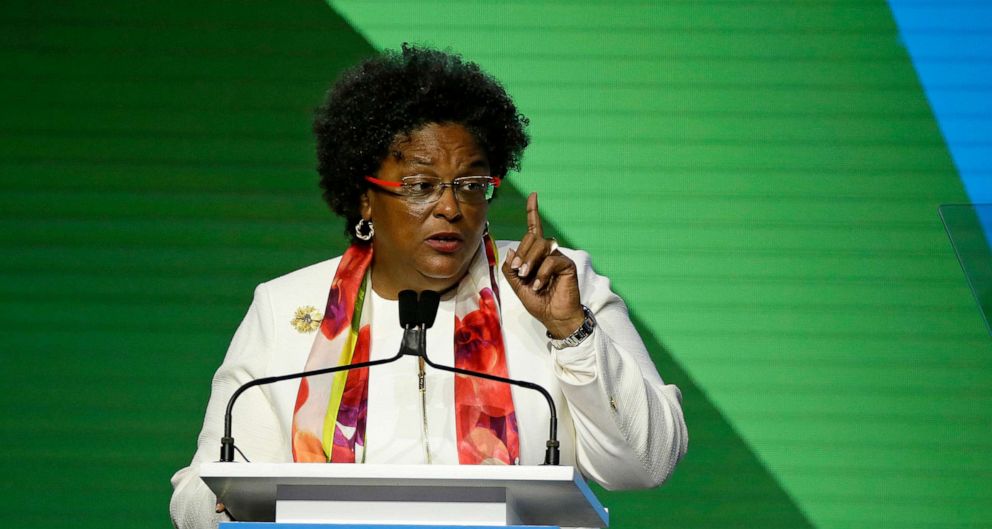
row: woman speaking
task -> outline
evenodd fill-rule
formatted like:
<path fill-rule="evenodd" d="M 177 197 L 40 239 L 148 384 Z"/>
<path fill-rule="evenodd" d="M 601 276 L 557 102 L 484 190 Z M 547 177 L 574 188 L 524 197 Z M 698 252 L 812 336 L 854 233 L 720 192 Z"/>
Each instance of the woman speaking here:
<path fill-rule="evenodd" d="M 434 325 L 427 335 L 427 350 L 433 362 L 537 383 L 550 391 L 561 413 L 561 463 L 577 466 L 584 475 L 610 489 L 654 487 L 662 482 L 686 450 L 687 436 L 677 387 L 663 384 L 628 316 L 624 303 L 592 269 L 587 254 L 562 248 L 544 234 L 536 194 L 527 199 L 527 233 L 517 242 L 495 240 L 488 230 L 487 207 L 510 170 L 517 170 L 528 141 L 526 121 L 501 85 L 475 64 L 438 50 L 404 46 L 400 52 L 385 52 L 341 74 L 314 122 L 321 187 L 332 210 L 345 219 L 351 245 L 343 255 L 261 284 L 215 378 L 193 463 L 173 476 L 172 519 L 177 528 L 209 527 L 224 519 L 213 494 L 199 478 L 198 464 L 216 460 L 227 400 L 237 387 L 251 379 L 392 357 L 399 348 L 403 330 L 398 319 L 398 293 L 403 290 L 440 292 L 441 300 Z M 263 386 L 246 392 L 237 404 L 234 431 L 241 452 L 252 461 L 393 464 L 542 464 L 550 411 L 539 394 L 505 384 L 433 370 L 411 355 L 391 364 Z"/>

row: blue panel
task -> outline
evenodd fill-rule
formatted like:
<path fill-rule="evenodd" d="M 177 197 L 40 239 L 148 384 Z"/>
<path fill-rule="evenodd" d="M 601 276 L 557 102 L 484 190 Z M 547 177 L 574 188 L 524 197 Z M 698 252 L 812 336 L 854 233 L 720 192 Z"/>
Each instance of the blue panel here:
<path fill-rule="evenodd" d="M 906 33 L 925 33 L 946 32 L 957 33 L 968 32 L 977 33 L 989 31 L 992 27 L 992 5 L 985 1 L 912 0 L 888 0 L 901 32 Z"/>
<path fill-rule="evenodd" d="M 987 58 L 992 51 L 992 41 L 985 32 L 967 32 L 957 33 L 937 32 L 933 33 L 919 32 L 913 35 L 913 45 L 919 52 L 913 60 L 925 60 L 937 58 L 946 58 L 958 60 L 976 58 Z"/>
<path fill-rule="evenodd" d="M 970 2 L 938 0 L 889 0 L 889 4 L 928 100 L 971 201 L 975 203 L 992 203 L 992 3 L 983 1 Z"/>
<path fill-rule="evenodd" d="M 950 143 L 970 144 L 977 145 L 987 143 L 992 136 L 992 122 L 985 117 L 977 116 L 966 116 L 952 115 L 942 120 L 945 128 L 945 134 L 946 140 Z"/>
<path fill-rule="evenodd" d="M 936 114 L 950 116 L 972 116 L 987 119 L 992 115 L 992 101 L 986 91 L 971 89 L 931 88 L 927 90 L 927 97 L 931 99 L 930 104 Z M 943 119 L 938 118 L 940 126 L 944 127 Z"/>

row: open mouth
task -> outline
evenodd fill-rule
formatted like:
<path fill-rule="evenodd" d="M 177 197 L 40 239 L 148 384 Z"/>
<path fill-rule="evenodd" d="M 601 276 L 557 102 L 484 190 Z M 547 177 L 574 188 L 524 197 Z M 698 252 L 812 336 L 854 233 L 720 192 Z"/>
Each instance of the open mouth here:
<path fill-rule="evenodd" d="M 452 253 L 458 250 L 464 242 L 459 235 L 451 233 L 439 233 L 431 236 L 425 241 L 429 246 L 438 251 L 444 253 Z"/>

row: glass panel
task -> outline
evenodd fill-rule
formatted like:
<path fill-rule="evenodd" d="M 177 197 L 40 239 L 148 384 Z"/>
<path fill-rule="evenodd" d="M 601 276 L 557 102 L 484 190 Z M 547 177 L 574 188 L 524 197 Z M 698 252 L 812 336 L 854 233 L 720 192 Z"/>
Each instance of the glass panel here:
<path fill-rule="evenodd" d="M 992 232 L 992 204 L 962 204 L 958 205 L 941 205 L 938 210 L 965 275 L 978 304 L 990 333 L 992 329 L 989 325 L 990 315 L 992 315 L 992 253 L 989 236 Z"/>

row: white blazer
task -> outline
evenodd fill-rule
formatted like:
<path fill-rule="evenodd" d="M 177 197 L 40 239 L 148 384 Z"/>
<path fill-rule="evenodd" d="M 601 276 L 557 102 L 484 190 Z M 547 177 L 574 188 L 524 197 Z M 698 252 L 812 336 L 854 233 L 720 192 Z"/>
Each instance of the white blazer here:
<path fill-rule="evenodd" d="M 664 384 L 628 316 L 624 302 L 610 290 L 610 280 L 593 272 L 587 253 L 563 248 L 559 249 L 576 263 L 582 303 L 594 313 L 598 325 L 592 335 L 576 347 L 557 350 L 550 347 L 544 327 L 528 313 L 499 272 L 501 307 L 509 376 L 541 384 L 552 394 L 558 410 L 562 465 L 576 465 L 585 476 L 612 490 L 653 487 L 665 480 L 685 453 L 688 440 L 678 387 Z M 303 371 L 315 334 L 301 333 L 290 324 L 298 307 L 310 305 L 322 311 L 340 256 L 299 270 L 257 286 L 253 301 L 214 379 L 198 447 L 190 465 L 174 474 L 170 509 L 173 523 L 181 529 L 211 527 L 227 518 L 215 513 L 215 497 L 199 477 L 199 464 L 218 460 L 224 413 L 229 396 L 243 383 L 256 378 Z M 286 382 L 250 389 L 236 403 L 233 433 L 237 445 L 255 462 L 291 462 L 290 427 L 299 383 Z M 542 396 L 525 388 L 511 388 L 518 422 L 521 465 L 543 464 L 549 412 Z M 498 241 L 499 253 L 503 257 L 517 242 Z"/>

